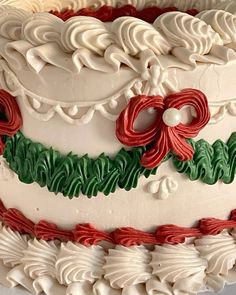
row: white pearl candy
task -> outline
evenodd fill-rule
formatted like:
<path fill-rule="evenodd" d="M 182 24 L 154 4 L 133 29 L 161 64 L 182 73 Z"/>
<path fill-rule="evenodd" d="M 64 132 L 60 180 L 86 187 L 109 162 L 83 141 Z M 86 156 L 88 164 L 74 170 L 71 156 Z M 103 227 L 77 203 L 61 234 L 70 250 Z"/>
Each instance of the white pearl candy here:
<path fill-rule="evenodd" d="M 162 116 L 163 121 L 166 125 L 170 127 L 174 127 L 180 124 L 181 122 L 182 117 L 181 113 L 178 109 L 174 108 L 168 108 L 163 114 L 163 118 Z"/>

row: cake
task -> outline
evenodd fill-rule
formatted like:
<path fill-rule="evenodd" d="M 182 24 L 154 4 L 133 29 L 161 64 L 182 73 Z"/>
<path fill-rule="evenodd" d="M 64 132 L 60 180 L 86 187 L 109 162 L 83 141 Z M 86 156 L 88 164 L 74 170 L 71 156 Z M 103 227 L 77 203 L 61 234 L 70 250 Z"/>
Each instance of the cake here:
<path fill-rule="evenodd" d="M 236 282 L 236 142 L 236 1 L 195 0 L 0 0 L 0 221 L 0 283 L 8 287 L 22 286 L 32 294 L 61 295 L 114 295 L 195 294 L 206 291 L 219 292 L 227 284 Z"/>

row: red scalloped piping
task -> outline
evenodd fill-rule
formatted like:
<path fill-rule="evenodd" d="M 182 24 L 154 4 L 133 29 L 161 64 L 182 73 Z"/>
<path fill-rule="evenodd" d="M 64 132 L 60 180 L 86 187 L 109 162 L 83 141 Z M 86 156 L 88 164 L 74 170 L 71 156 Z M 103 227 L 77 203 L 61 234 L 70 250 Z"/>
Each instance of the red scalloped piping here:
<path fill-rule="evenodd" d="M 202 236 L 202 235 L 201 231 L 197 228 L 188 228 L 180 227 L 173 225 L 165 225 L 159 227 L 156 232 L 156 239 L 158 244 L 177 244 L 184 243 L 186 238 L 194 237 L 198 237 Z"/>
<path fill-rule="evenodd" d="M 35 225 L 32 221 L 28 219 L 17 209 L 11 209 L 13 208 L 9 209 L 3 214 L 3 220 L 5 225 L 9 226 L 12 230 L 20 232 L 22 234 L 26 234 L 35 235 L 35 233 L 34 229 Z"/>
<path fill-rule="evenodd" d="M 209 218 L 207 219 L 202 219 L 199 223 L 199 227 L 201 231 L 204 235 L 217 235 L 225 229 L 228 229 L 236 227 L 236 221 L 232 220 L 229 220 L 227 221 L 214 218 Z"/>
<path fill-rule="evenodd" d="M 35 235 L 38 239 L 46 240 L 46 241 L 58 239 L 65 242 L 70 241 L 74 241 L 74 237 L 73 233 L 69 230 L 62 230 L 58 228 L 55 224 L 47 222 L 48 221 L 40 221 L 39 223 L 35 225 L 34 229 Z"/>
<path fill-rule="evenodd" d="M 55 11 L 50 11 L 50 13 L 55 15 L 64 21 L 65 21 L 75 16 L 90 16 L 98 19 L 104 22 L 111 22 L 120 17 L 125 16 L 129 16 L 138 18 L 143 20 L 149 23 L 153 23 L 157 17 L 167 12 L 178 11 L 177 7 L 166 7 L 168 8 L 150 7 L 145 8 L 142 10 L 137 10 L 137 8 L 131 5 L 126 5 L 118 8 L 105 5 L 99 8 L 100 9 L 95 10 L 91 8 L 84 8 L 78 11 L 70 10 L 67 9 L 61 12 Z M 190 9 L 185 12 L 193 16 L 200 12 L 195 9 Z"/>
<path fill-rule="evenodd" d="M 96 245 L 100 242 L 102 241 L 106 241 L 111 243 L 115 243 L 114 242 L 111 235 L 108 233 L 101 231 L 99 231 L 94 227 L 90 224 L 79 224 L 78 226 L 77 224 L 74 231 L 73 229 L 74 239 L 77 243 L 80 243 L 86 246 L 92 245 Z"/>
<path fill-rule="evenodd" d="M 156 239 L 155 235 L 151 233 L 147 233 L 139 230 L 134 229 L 130 227 L 123 227 L 117 229 L 113 232 L 111 234 L 113 237 L 115 244 L 123 245 L 128 247 L 136 245 L 149 244 L 156 244 Z"/>
<path fill-rule="evenodd" d="M 187 238 L 194 238 L 206 235 L 217 235 L 226 229 L 231 229 L 236 227 L 236 209 L 232 211 L 229 220 L 222 220 L 214 218 L 205 218 L 200 220 L 197 227 L 189 228 L 172 225 L 166 225 L 160 226 L 152 233 L 142 231 L 129 227 L 125 227 L 119 228 L 111 232 L 100 231 L 98 230 L 90 224 L 77 224 L 74 229 L 68 230 L 63 230 L 59 228 L 54 224 L 46 221 L 41 221 L 36 224 L 26 218 L 18 209 L 6 209 L 1 200 L 0 201 L 0 220 L 14 231 L 18 231 L 22 234 L 28 234 L 39 239 L 48 241 L 51 240 L 59 240 L 64 242 L 69 241 L 80 243 L 86 246 L 96 245 L 104 241 L 114 244 L 128 247 L 136 245 L 146 245 L 177 244 L 184 243 Z"/>

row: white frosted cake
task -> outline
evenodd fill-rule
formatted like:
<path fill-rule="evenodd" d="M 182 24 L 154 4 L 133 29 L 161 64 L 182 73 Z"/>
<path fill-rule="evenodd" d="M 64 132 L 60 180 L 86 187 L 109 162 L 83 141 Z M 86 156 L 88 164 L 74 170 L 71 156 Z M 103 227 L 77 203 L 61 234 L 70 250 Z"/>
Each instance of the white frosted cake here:
<path fill-rule="evenodd" d="M 196 294 L 206 290 L 218 292 L 227 284 L 236 283 L 236 143 L 236 2 L 211 0 L 31 0 L 0 0 L 0 231 L 0 283 L 10 287 L 22 286 L 33 294 L 60 295 L 165 295 Z"/>

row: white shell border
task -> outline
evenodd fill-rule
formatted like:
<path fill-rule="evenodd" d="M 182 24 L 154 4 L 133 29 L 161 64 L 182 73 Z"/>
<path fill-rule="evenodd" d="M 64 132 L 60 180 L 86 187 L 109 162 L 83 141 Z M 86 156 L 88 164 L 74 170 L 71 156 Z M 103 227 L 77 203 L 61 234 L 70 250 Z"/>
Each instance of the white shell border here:
<path fill-rule="evenodd" d="M 217 292 L 223 289 L 226 284 L 236 283 L 236 271 L 235 267 L 236 259 L 236 231 L 224 231 L 220 234 L 215 236 L 205 236 L 201 238 L 188 240 L 185 244 L 156 246 L 149 248 L 142 246 L 134 246 L 130 247 L 118 246 L 114 248 L 95 246 L 86 247 L 80 244 L 71 243 L 47 242 L 42 240 L 32 239 L 28 236 L 13 232 L 9 227 L 1 226 L 0 235 L 0 283 L 8 287 L 22 286 L 33 294 L 39 294 L 43 291 L 47 295 L 95 295 L 99 294 L 108 295 L 122 295 L 133 294 L 142 295 L 165 294 L 196 294 L 201 291 L 209 290 Z"/>

